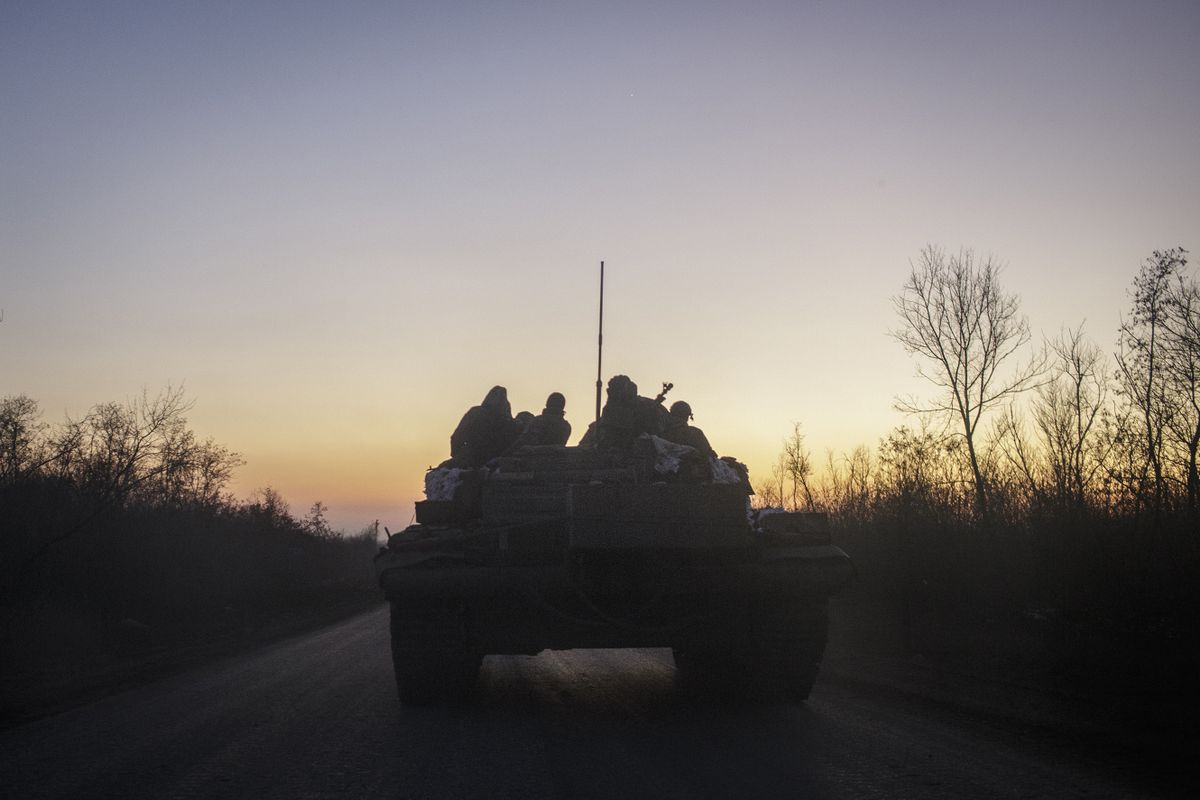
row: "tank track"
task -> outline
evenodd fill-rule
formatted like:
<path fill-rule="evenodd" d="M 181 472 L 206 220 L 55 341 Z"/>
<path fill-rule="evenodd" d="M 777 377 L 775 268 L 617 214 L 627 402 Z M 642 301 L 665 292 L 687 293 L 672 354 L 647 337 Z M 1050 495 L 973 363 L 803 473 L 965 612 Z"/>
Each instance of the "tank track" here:
<path fill-rule="evenodd" d="M 716 626 L 705 635 L 693 637 L 673 648 L 680 686 L 686 692 L 701 698 L 798 703 L 807 699 L 815 681 L 828 636 L 828 601 L 792 598 L 762 597 L 748 613 L 750 619 Z"/>
<path fill-rule="evenodd" d="M 413 705 L 461 699 L 469 693 L 478 675 L 483 656 L 471 646 L 465 609 L 456 604 L 419 604 L 403 603 L 393 600 L 391 604 L 391 644 L 394 670 L 400 701 Z"/>

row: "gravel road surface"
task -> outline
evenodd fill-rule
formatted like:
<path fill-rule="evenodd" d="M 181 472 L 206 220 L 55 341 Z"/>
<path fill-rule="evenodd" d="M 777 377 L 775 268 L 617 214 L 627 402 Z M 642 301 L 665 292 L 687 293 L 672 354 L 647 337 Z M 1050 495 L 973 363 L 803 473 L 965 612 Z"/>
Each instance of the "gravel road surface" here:
<path fill-rule="evenodd" d="M 823 678 L 804 706 L 730 706 L 688 700 L 676 688 L 669 650 L 598 650 L 487 658 L 473 702 L 455 707 L 404 709 L 396 700 L 388 653 L 386 608 L 0 733 L 0 796 L 7 798 L 707 798 L 1053 798 L 1186 797 L 1197 785 L 1185 766 L 1163 757 L 1154 765 L 1118 746 L 1098 749 L 1065 733 L 983 717 L 896 692 L 864 690 L 862 682 Z"/>

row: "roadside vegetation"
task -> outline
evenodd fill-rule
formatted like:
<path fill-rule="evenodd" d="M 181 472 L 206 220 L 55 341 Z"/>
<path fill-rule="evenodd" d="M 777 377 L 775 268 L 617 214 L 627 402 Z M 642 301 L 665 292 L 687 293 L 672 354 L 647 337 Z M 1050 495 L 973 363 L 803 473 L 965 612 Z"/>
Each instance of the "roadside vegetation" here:
<path fill-rule="evenodd" d="M 330 528 L 320 501 L 302 518 L 294 517 L 279 493 L 267 487 L 245 502 L 234 499 L 226 489 L 233 472 L 243 462 L 238 454 L 213 441 L 199 439 L 186 422 L 189 405 L 180 389 L 168 389 L 157 396 L 96 405 L 82 418 L 53 426 L 44 420 L 37 402 L 25 395 L 0 398 L 0 644 L 1 717 L 121 678 L 134 666 L 188 659 L 195 654 L 258 640 L 370 604 L 379 597 L 371 571 L 371 556 L 377 548 L 374 526 L 349 536 Z"/>
<path fill-rule="evenodd" d="M 927 394 L 894 400 L 912 419 L 871 446 L 815 457 L 795 423 L 771 472 L 755 485 L 757 505 L 829 512 L 837 541 L 851 553 L 860 577 L 849 598 L 897 632 L 906 651 L 929 657 L 986 659 L 1104 691 L 1162 693 L 1195 708 L 1200 667 L 1200 495 L 1200 289 L 1181 248 L 1153 252 L 1135 273 L 1111 354 L 1092 340 L 1082 323 L 1035 343 L 1016 295 L 1004 290 L 996 262 L 929 246 L 920 254 L 896 297 L 894 338 L 929 384 Z M 48 424 L 35 400 L 22 395 L 0 398 L 0 645 L 0 717 L 36 702 L 34 687 L 50 694 L 85 685 L 99 672 L 218 642 L 249 640 L 369 604 L 379 597 L 370 568 L 378 537 L 372 526 L 352 536 L 330 529 L 319 501 L 300 517 L 269 487 L 238 501 L 226 489 L 241 456 L 188 428 L 184 393 L 170 388 L 157 396 L 95 406 L 81 419 Z"/>
<path fill-rule="evenodd" d="M 1093 342 L 1080 324 L 1043 343 L 1033 343 L 1016 296 L 1000 288 L 998 266 L 964 251 L 953 255 L 927 247 L 894 302 L 899 323 L 893 334 L 930 386 L 928 396 L 896 399 L 897 407 L 913 413 L 913 423 L 894 429 L 876 445 L 815 459 L 798 424 L 788 436 L 771 475 L 756 486 L 758 504 L 829 512 L 840 542 L 854 557 L 861 578 L 855 594 L 887 612 L 911 652 L 946 658 L 972 649 L 980 657 L 1004 659 L 1116 694 L 1158 692 L 1196 705 L 1200 650 L 1195 633 L 1200 616 L 1200 293 L 1182 248 L 1154 252 L 1135 274 L 1112 355 Z"/>

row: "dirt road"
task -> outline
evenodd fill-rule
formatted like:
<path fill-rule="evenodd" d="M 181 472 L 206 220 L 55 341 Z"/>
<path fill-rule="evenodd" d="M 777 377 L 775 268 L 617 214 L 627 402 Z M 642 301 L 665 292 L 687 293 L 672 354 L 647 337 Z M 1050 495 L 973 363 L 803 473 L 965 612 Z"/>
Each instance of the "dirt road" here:
<path fill-rule="evenodd" d="M 488 657 L 473 703 L 453 708 L 402 709 L 395 700 L 386 637 L 385 608 L 328 628 L 0 733 L 0 796 L 7 798 L 584 798 L 588 797 L 1035 798 L 1187 796 L 1186 783 L 1169 763 L 1154 766 L 1093 751 L 1067 735 L 983 719 L 888 692 L 875 693 L 833 679 L 821 680 L 806 706 L 720 707 L 686 700 L 676 689 L 669 650 L 576 651 L 529 657 Z"/>

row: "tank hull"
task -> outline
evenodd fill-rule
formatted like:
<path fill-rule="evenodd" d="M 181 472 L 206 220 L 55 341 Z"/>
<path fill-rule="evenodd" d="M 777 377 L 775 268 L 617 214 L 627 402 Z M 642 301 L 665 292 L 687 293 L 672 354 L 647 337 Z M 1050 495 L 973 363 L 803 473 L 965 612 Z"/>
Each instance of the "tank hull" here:
<path fill-rule="evenodd" d="M 418 523 L 393 536 L 374 562 L 380 586 L 391 604 L 393 660 L 402 701 L 419 704 L 467 694 L 485 654 L 535 654 L 547 649 L 672 647 L 682 686 L 705 693 L 799 701 L 808 696 L 828 635 L 828 598 L 851 582 L 854 568 L 847 554 L 830 542 L 827 519 L 816 514 L 776 514 L 758 521 L 748 516 L 746 487 L 738 484 L 692 484 L 655 480 L 650 466 L 579 465 L 580 457 L 568 451 L 571 469 L 527 469 L 544 462 L 529 458 L 476 481 L 458 498 L 418 507 Z"/>

